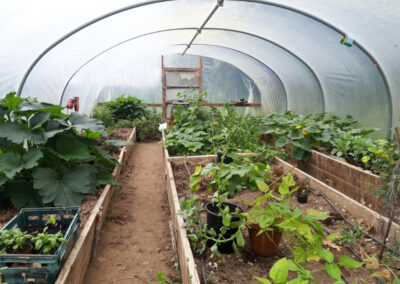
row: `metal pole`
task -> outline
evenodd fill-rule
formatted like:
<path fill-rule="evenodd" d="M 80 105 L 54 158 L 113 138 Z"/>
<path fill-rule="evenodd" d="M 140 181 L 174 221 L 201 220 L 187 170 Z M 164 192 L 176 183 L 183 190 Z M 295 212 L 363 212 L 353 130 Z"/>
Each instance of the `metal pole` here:
<path fill-rule="evenodd" d="M 196 38 L 201 32 L 203 28 L 204 28 L 207 23 L 215 13 L 219 7 L 222 7 L 223 5 L 224 0 L 217 0 L 217 4 L 216 5 L 203 23 L 200 27 L 196 32 L 195 34 L 189 43 L 186 47 L 182 54 L 183 57 L 187 51 Z"/>

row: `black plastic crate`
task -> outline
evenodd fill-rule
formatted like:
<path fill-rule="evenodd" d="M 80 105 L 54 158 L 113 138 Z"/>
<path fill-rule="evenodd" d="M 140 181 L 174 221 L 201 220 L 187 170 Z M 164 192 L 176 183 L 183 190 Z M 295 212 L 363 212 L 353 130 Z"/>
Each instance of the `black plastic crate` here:
<path fill-rule="evenodd" d="M 8 284 L 36 283 L 34 284 L 54 283 L 58 275 L 80 234 L 80 207 L 53 207 L 47 208 L 21 209 L 18 215 L 8 222 L 1 230 L 5 230 L 15 228 L 20 228 L 21 230 L 30 232 L 38 226 L 44 226 L 50 215 L 54 215 L 57 219 L 57 223 L 65 225 L 68 228 L 64 234 L 67 242 L 62 244 L 53 255 L 33 254 L 6 254 L 0 255 L 0 267 L 7 267 L 1 270 L 2 280 Z"/>

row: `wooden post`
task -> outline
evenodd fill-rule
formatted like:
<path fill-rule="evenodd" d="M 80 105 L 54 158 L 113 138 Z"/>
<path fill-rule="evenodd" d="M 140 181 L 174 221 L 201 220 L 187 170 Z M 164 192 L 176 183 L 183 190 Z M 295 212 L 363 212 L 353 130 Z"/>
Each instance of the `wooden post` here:
<path fill-rule="evenodd" d="M 165 122 L 166 118 L 166 79 L 165 74 L 164 61 L 164 57 L 163 54 L 161 57 L 162 61 L 162 113 L 163 119 Z"/>
<path fill-rule="evenodd" d="M 199 77 L 199 92 L 200 94 L 203 93 L 203 87 L 202 72 L 202 58 L 200 55 L 200 62 Z"/>

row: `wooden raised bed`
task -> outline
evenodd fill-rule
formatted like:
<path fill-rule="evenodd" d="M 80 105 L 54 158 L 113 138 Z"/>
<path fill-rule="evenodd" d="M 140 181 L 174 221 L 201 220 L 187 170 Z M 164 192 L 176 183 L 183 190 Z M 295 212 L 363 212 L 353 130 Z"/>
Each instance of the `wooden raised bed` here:
<path fill-rule="evenodd" d="M 333 157 L 313 150 L 309 162 L 299 164 L 299 168 L 310 175 L 320 180 L 349 197 L 357 201 L 379 213 L 381 212 L 382 206 L 380 199 L 371 195 L 371 189 L 378 189 L 380 186 L 380 177 L 372 173 Z"/>
<path fill-rule="evenodd" d="M 84 278 L 93 252 L 98 242 L 102 226 L 104 222 L 115 187 L 109 184 L 104 189 L 92 211 L 75 245 L 57 279 L 56 284 L 74 284 L 81 283 Z M 123 147 L 120 153 L 118 160 L 120 164 L 124 165 L 129 155 L 133 148 L 133 145 Z M 121 167 L 116 166 L 113 171 L 113 175 L 117 181 L 118 180 L 121 172 Z M 134 128 L 127 142 L 134 142 L 136 139 L 136 129 Z"/>
<path fill-rule="evenodd" d="M 197 161 L 212 160 L 216 158 L 216 155 L 193 156 L 181 157 L 170 157 L 166 148 L 164 152 L 165 173 L 167 181 L 167 189 L 175 238 L 177 245 L 178 254 L 182 280 L 184 284 L 194 283 L 193 284 L 201 283 L 197 269 L 187 236 L 186 231 L 183 227 L 184 219 L 177 214 L 180 209 L 179 201 L 172 170 L 171 161 L 195 160 Z M 338 190 L 307 173 L 278 158 L 275 158 L 274 164 L 282 166 L 284 170 L 290 170 L 300 178 L 308 178 L 310 182 L 311 187 L 324 194 L 333 202 L 339 204 L 344 208 L 352 215 L 356 218 L 361 218 L 378 232 L 385 232 L 389 219 L 381 215 L 365 205 L 348 196 L 345 192 Z M 396 233 L 400 231 L 400 226 L 393 223 L 391 229 L 389 236 L 390 241 L 394 239 Z M 365 172 L 351 165 L 350 169 L 354 171 Z M 361 182 L 363 177 L 361 172 L 360 176 Z M 350 165 L 341 162 L 346 166 Z M 367 181 L 368 176 L 363 181 Z M 318 153 L 314 156 L 318 157 Z"/>

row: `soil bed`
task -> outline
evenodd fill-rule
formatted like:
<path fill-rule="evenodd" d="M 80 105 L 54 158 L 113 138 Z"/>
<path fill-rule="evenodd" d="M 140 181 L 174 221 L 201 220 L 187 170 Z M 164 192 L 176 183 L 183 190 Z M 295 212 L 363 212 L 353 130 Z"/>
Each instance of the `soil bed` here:
<path fill-rule="evenodd" d="M 273 264 L 279 259 L 286 256 L 291 256 L 291 252 L 287 246 L 283 245 L 285 241 L 285 235 L 276 256 L 272 257 L 261 257 L 257 256 L 251 251 L 248 231 L 245 227 L 242 232 L 246 243 L 244 248 L 239 248 L 241 255 L 240 259 L 233 254 L 229 255 L 224 255 L 225 262 L 215 259 L 210 259 L 210 253 L 208 249 L 205 258 L 205 267 L 208 283 L 261 283 L 252 278 L 256 276 L 268 278 L 268 273 Z M 325 212 L 334 217 L 320 224 L 331 233 L 335 232 L 340 234 L 342 228 L 347 228 L 348 226 L 337 213 L 317 191 L 312 189 L 308 198 L 308 203 L 302 204 L 298 203 L 296 195 L 292 196 L 291 204 L 292 208 L 298 207 L 304 212 L 308 209 L 314 209 Z M 189 190 L 189 174 L 185 166 L 183 161 L 175 161 L 171 162 L 175 183 L 179 198 L 183 197 L 189 199 L 191 194 Z M 370 239 L 362 237 L 355 243 L 350 245 L 351 248 L 364 258 L 368 255 L 370 257 L 376 257 L 379 252 L 380 247 Z M 368 277 L 372 272 L 362 268 L 356 269 L 342 268 L 343 275 L 351 282 L 362 283 L 371 283 L 376 281 Z M 255 192 L 245 189 L 234 198 L 226 201 L 239 205 L 248 212 L 249 207 L 244 201 L 251 201 L 263 194 L 260 192 Z M 329 277 L 325 271 L 322 262 L 315 262 L 310 261 L 307 266 L 310 271 L 321 270 L 321 272 L 313 273 L 318 283 L 334 283 L 333 278 Z M 336 245 L 335 243 L 329 243 L 324 247 L 331 251 L 335 256 L 336 263 L 340 255 L 346 254 L 356 260 L 354 255 L 348 251 L 345 247 Z M 200 190 L 193 193 L 199 197 L 198 200 L 205 204 L 210 201 L 209 195 L 213 193 L 205 188 L 210 181 L 203 178 Z M 347 219 L 357 223 L 367 231 L 364 220 L 356 220 L 344 207 L 339 204 L 335 203 L 335 205 Z M 191 173 L 194 173 L 195 169 L 198 165 L 205 165 L 209 162 L 203 159 L 202 161 L 187 160 L 186 163 Z M 194 255 L 200 277 L 203 280 L 201 273 L 201 259 L 199 255 Z M 206 215 L 203 209 L 202 216 L 203 222 L 206 222 Z M 375 234 L 375 232 L 369 231 L 369 233 Z"/>

